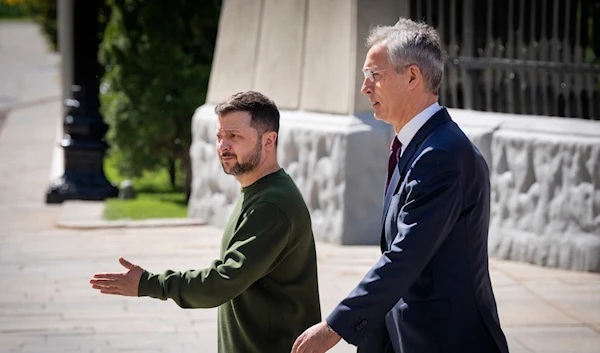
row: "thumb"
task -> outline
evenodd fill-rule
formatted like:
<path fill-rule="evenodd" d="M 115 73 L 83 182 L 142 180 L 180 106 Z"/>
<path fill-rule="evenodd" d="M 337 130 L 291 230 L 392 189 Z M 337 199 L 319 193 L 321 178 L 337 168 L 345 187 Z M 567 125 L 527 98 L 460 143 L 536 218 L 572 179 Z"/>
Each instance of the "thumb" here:
<path fill-rule="evenodd" d="M 133 264 L 128 261 L 122 257 L 119 258 L 119 263 L 124 267 L 130 270 L 136 268 L 136 265 Z"/>

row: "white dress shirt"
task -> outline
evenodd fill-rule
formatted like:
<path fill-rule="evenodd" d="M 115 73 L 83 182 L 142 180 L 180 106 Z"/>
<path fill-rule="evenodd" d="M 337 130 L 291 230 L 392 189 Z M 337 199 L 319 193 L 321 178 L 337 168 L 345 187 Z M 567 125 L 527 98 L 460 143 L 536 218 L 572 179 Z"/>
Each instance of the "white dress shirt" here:
<path fill-rule="evenodd" d="M 401 142 L 402 146 L 400 155 L 401 157 L 406 148 L 419 130 L 431 117 L 441 109 L 441 107 L 437 101 L 419 113 L 412 119 L 401 129 L 397 135 L 398 140 Z"/>

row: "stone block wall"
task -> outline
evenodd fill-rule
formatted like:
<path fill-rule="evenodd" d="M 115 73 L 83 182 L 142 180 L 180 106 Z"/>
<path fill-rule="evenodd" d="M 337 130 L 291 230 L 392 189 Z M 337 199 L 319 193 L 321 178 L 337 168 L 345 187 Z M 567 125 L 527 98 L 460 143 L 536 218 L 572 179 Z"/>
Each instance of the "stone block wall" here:
<path fill-rule="evenodd" d="M 299 188 L 310 210 L 316 240 L 340 244 L 378 244 L 383 186 L 386 171 L 387 147 L 392 135 L 390 128 L 368 116 L 363 119 L 356 116 L 335 116 L 327 114 L 282 110 L 281 115 L 278 154 L 279 163 L 293 179 Z M 240 193 L 238 181 L 224 173 L 216 155 L 215 142 L 216 119 L 213 105 L 204 105 L 195 112 L 193 125 L 194 142 L 190 151 L 193 163 L 193 190 L 189 205 L 189 216 L 203 219 L 213 225 L 224 226 Z"/>
<path fill-rule="evenodd" d="M 451 115 L 481 150 L 489 163 L 491 182 L 491 217 L 489 247 L 491 256 L 533 263 L 539 265 L 569 269 L 600 272 L 600 122 L 571 119 L 522 116 L 476 112 L 451 109 Z"/>
<path fill-rule="evenodd" d="M 489 245 L 490 254 L 495 257 L 569 269 L 600 272 L 600 123 L 575 119 L 520 116 L 450 109 L 453 118 L 482 152 L 488 163 L 491 181 L 491 215 Z M 293 178 L 301 191 L 311 212 L 316 240 L 341 244 L 378 244 L 383 180 L 386 170 L 387 145 L 393 135 L 390 128 L 368 116 L 334 116 L 327 114 L 282 110 L 279 152 L 280 163 Z M 194 142 L 191 151 L 194 168 L 193 192 L 189 206 L 189 215 L 223 227 L 239 194 L 239 186 L 233 177 L 224 174 L 216 156 L 215 145 L 215 117 L 212 104 L 199 107 L 194 116 Z"/>

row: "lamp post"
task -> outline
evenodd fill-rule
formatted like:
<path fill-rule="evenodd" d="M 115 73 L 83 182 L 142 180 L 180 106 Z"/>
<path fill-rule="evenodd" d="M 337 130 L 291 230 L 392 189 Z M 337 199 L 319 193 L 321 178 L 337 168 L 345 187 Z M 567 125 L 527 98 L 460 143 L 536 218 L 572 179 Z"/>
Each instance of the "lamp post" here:
<path fill-rule="evenodd" d="M 46 195 L 46 203 L 61 203 L 66 200 L 100 200 L 118 196 L 118 189 L 107 180 L 103 170 L 103 159 L 108 146 L 103 138 L 108 128 L 99 111 L 99 67 L 97 56 L 99 42 L 98 33 L 98 12 L 100 0 L 59 0 L 59 27 L 61 31 L 59 45 L 63 62 L 63 83 L 69 90 L 63 90 L 65 108 L 63 123 L 64 133 L 60 143 L 64 151 L 64 174 L 51 182 Z"/>

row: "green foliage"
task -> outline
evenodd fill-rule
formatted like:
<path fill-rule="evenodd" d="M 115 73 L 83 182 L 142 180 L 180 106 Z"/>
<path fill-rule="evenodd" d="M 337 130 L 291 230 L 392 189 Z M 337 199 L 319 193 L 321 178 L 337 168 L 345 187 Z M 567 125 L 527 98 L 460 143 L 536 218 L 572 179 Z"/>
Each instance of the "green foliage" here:
<path fill-rule="evenodd" d="M 128 200 L 112 199 L 107 199 L 105 205 L 104 218 L 108 220 L 128 219 L 135 220 L 155 218 L 183 218 L 187 217 L 187 209 L 185 195 L 180 192 L 175 193 L 163 193 L 157 194 L 139 193 L 135 199 Z"/>
<path fill-rule="evenodd" d="M 57 51 L 58 45 L 57 9 L 57 0 L 24 0 L 23 5 L 26 10 L 39 25 L 50 46 L 53 51 Z"/>
<path fill-rule="evenodd" d="M 155 170 L 142 172 L 140 176 L 131 178 L 120 173 L 118 166 L 123 163 L 123 156 L 118 150 L 114 150 L 104 158 L 104 171 L 107 179 L 116 184 L 120 184 L 124 180 L 128 179 L 132 181 L 135 190 L 138 192 L 153 194 L 179 192 L 183 192 L 183 176 L 180 175 L 176 183 L 176 186 L 171 185 L 168 171 L 166 167 L 156 168 Z"/>
<path fill-rule="evenodd" d="M 111 127 L 107 136 L 111 145 L 120 151 L 122 158 L 119 169 L 124 175 L 139 176 L 144 171 L 156 170 L 164 167 L 168 161 L 179 160 L 186 173 L 186 193 L 191 182 L 191 168 L 188 151 L 191 144 L 191 118 L 195 109 L 204 103 L 205 99 L 215 42 L 220 8 L 220 0 L 177 0 L 166 2 L 135 0 L 107 0 L 111 13 L 100 48 L 99 59 L 105 70 L 101 87 L 102 113 Z"/>
<path fill-rule="evenodd" d="M 163 168 L 155 171 L 144 171 L 140 177 L 131 179 L 137 194 L 136 198 L 131 200 L 110 199 L 106 200 L 104 218 L 109 220 L 124 219 L 171 218 L 176 217 L 187 217 L 187 203 L 181 187 L 173 187 L 170 182 L 167 169 Z M 104 170 L 107 177 L 110 181 L 118 184 L 122 181 L 128 178 L 120 174 L 117 167 L 122 157 L 118 151 L 114 151 L 104 159 Z"/>
<path fill-rule="evenodd" d="M 30 16 L 23 1 L 15 0 L 0 0 L 0 19 L 15 19 L 26 18 Z"/>

